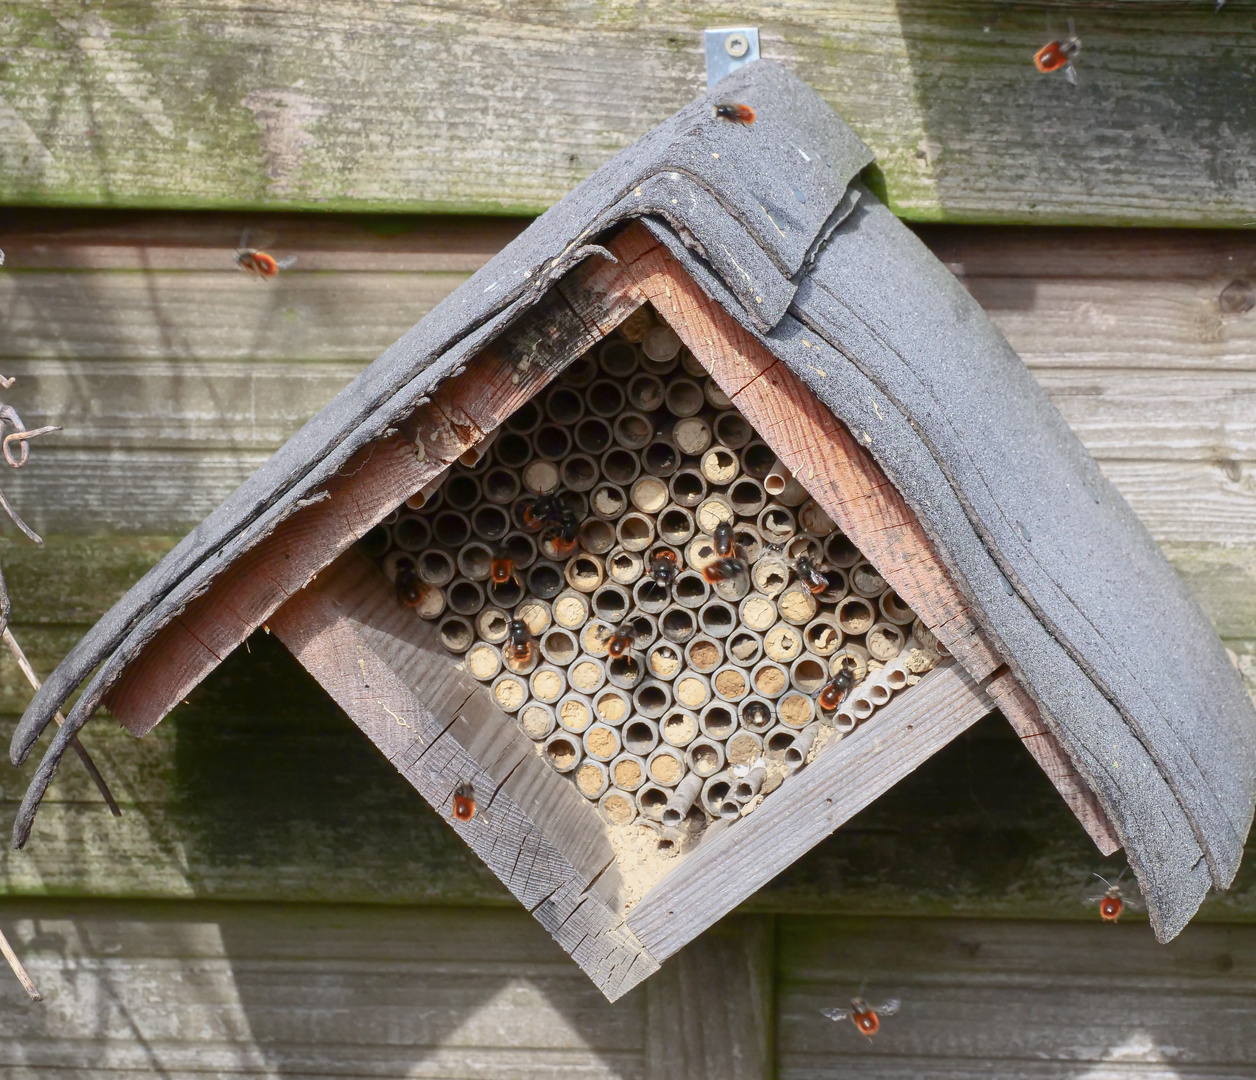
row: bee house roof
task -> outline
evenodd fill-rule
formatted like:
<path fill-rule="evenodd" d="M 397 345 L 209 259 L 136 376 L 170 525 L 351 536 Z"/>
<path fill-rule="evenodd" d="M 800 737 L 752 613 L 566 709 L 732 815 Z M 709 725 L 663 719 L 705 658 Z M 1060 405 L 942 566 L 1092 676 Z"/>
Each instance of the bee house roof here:
<path fill-rule="evenodd" d="M 952 649 L 975 682 L 990 687 L 1010 672 L 991 703 L 1035 717 L 1078 789 L 1077 802 L 1095 801 L 1096 832 L 1125 847 L 1162 940 L 1178 933 L 1211 889 L 1231 884 L 1252 819 L 1256 760 L 1256 713 L 1210 624 L 1143 527 L 963 285 L 856 179 L 873 155 L 813 91 L 776 63 L 749 64 L 638 140 L 564 198 L 375 361 L 157 565 L 84 636 L 37 693 L 13 737 L 12 759 L 21 763 L 67 697 L 83 686 L 66 724 L 55 733 L 15 824 L 15 843 L 25 843 L 38 803 L 75 731 L 102 701 L 112 706 L 119 687 L 196 605 L 219 595 L 282 526 L 317 507 L 364 447 L 408 432 L 407 420 L 508 329 L 520 326 L 579 267 L 625 268 L 634 256 L 625 234 L 648 238 L 757 351 L 776 360 L 835 417 L 898 490 L 959 593 L 989 654 L 975 661 Z M 242 640 L 288 597 L 278 588 L 247 609 L 224 606 L 217 620 L 227 647 Z M 127 726 L 142 734 L 226 653 L 207 646 L 188 670 L 170 671 L 157 714 Z M 752 125 L 717 118 L 711 107 L 721 100 L 749 104 L 757 114 Z M 315 553 L 317 573 L 355 538 Z"/>

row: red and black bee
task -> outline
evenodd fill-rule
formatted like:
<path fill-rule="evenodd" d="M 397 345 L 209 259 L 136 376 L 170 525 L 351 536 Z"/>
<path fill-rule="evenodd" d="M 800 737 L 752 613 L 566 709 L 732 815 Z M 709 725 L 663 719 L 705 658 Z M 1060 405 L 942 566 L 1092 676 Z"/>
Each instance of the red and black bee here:
<path fill-rule="evenodd" d="M 1069 19 L 1069 38 L 1051 41 L 1036 52 L 1033 59 L 1036 69 L 1042 73 L 1051 73 L 1063 68 L 1069 82 L 1075 85 L 1079 81 L 1072 61 L 1081 52 L 1082 44 L 1074 29 L 1073 20 Z"/>
<path fill-rule="evenodd" d="M 557 515 L 557 519 L 551 523 L 542 535 L 542 540 L 549 543 L 558 559 L 565 559 L 573 552 L 576 546 L 581 522 L 576 513 L 564 505 Z"/>
<path fill-rule="evenodd" d="M 720 522 L 713 531 L 713 546 L 719 558 L 704 567 L 702 571 L 705 580 L 711 584 L 734 580 L 745 575 L 748 570 L 746 562 L 737 555 L 734 542 L 734 526 L 728 522 Z"/>
<path fill-rule="evenodd" d="M 798 557 L 795 563 L 795 568 L 801 581 L 813 594 L 818 595 L 828 590 L 831 585 L 822 567 L 815 562 L 810 555 L 804 554 Z"/>
<path fill-rule="evenodd" d="M 536 651 L 536 642 L 526 623 L 521 619 L 512 619 L 503 648 L 503 652 L 507 665 L 513 668 L 525 668 L 531 661 Z"/>
<path fill-rule="evenodd" d="M 845 656 L 842 661 L 836 674 L 818 693 L 818 703 L 823 710 L 830 711 L 837 709 L 845 699 L 854 684 L 857 662 L 853 657 Z"/>
<path fill-rule="evenodd" d="M 609 655 L 613 658 L 629 655 L 637 643 L 637 631 L 631 623 L 625 623 L 613 629 L 604 628 L 598 635 L 599 640 L 607 643 Z"/>
<path fill-rule="evenodd" d="M 397 559 L 394 592 L 400 602 L 409 607 L 414 608 L 420 606 L 430 590 L 430 586 L 419 578 L 415 564 L 410 558 Z"/>
<path fill-rule="evenodd" d="M 558 523 L 563 512 L 566 508 L 558 491 L 556 490 L 546 494 L 540 495 L 524 504 L 522 510 L 522 519 L 524 527 L 530 531 L 534 531 L 544 526 Z"/>
<path fill-rule="evenodd" d="M 755 110 L 749 105 L 737 103 L 720 103 L 713 106 L 713 115 L 717 118 L 721 118 L 747 125 L 754 123 L 756 116 Z"/>
<path fill-rule="evenodd" d="M 653 554 L 646 572 L 650 580 L 669 589 L 678 572 L 678 562 L 676 554 L 669 549 L 664 548 Z"/>
<path fill-rule="evenodd" d="M 517 584 L 521 584 L 516 566 L 513 557 L 507 549 L 499 546 L 495 551 L 490 564 L 490 579 L 496 585 L 502 585 L 514 580 Z"/>
<path fill-rule="evenodd" d="M 467 782 L 460 785 L 455 791 L 453 797 L 453 811 L 456 819 L 463 822 L 469 822 L 474 816 L 476 809 L 474 790 L 471 783 Z"/>
<path fill-rule="evenodd" d="M 899 1010 L 900 1002 L 896 999 L 891 999 L 874 1009 L 861 997 L 853 997 L 848 1009 L 820 1009 L 823 1015 L 836 1022 L 850 1020 L 858 1031 L 870 1040 L 880 1030 L 880 1017 L 893 1015 Z"/>
<path fill-rule="evenodd" d="M 264 280 L 273 280 L 281 270 L 286 270 L 296 263 L 296 256 L 277 260 L 267 252 L 247 247 L 248 229 L 241 238 L 241 247 L 236 250 L 236 261 L 239 268 Z"/>
<path fill-rule="evenodd" d="M 734 528 L 730 522 L 725 521 L 717 524 L 713 532 L 713 542 L 716 553 L 722 557 L 732 556 L 734 552 Z"/>
<path fill-rule="evenodd" d="M 1093 875 L 1107 887 L 1105 893 L 1087 899 L 1089 904 L 1098 904 L 1100 916 L 1105 922 L 1117 923 L 1127 908 L 1135 908 L 1139 906 L 1137 901 L 1125 896 L 1120 886 L 1120 882 L 1124 877 L 1127 870 L 1123 870 L 1116 882 L 1110 882 L 1098 874 Z"/>

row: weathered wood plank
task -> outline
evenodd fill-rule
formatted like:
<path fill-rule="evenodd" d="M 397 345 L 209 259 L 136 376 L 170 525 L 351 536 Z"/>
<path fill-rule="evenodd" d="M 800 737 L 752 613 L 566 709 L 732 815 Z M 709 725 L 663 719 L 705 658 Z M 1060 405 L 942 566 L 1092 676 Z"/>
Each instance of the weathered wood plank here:
<path fill-rule="evenodd" d="M 1097 917 L 1088 926 L 1017 921 L 898 920 L 888 919 L 780 919 L 779 1075 L 790 1080 L 820 1080 L 857 1074 L 881 1080 L 927 1077 L 968 1080 L 995 1075 L 1041 1080 L 1142 1078 L 1235 1078 L 1250 1075 L 1256 1066 L 1256 986 L 1251 975 L 1256 941 L 1252 928 L 1194 925 L 1168 946 L 1157 945 L 1142 925 L 1102 925 Z M 886 1019 L 874 1043 L 862 1038 L 848 1021 L 837 1025 L 819 1014 L 820 1007 L 844 1006 L 865 982 L 869 999 L 901 998 L 901 1011 Z"/>
<path fill-rule="evenodd" d="M 69 2 L 32 6 L 9 1 L 0 11 L 7 41 L 0 196 L 11 203 L 516 211 L 538 211 L 705 87 L 699 31 L 712 20 L 708 11 L 651 2 L 626 10 L 608 3 L 525 9 L 500 3 L 363 9 L 331 0 L 247 12 L 220 0 L 191 9 L 172 3 L 85 12 Z M 908 218 L 976 221 L 1238 223 L 1253 219 L 1256 189 L 1244 170 L 1225 164 L 1252 156 L 1244 77 L 1251 55 L 1248 10 L 1236 0 L 1217 13 L 1208 4 L 1087 6 L 1077 28 L 1086 44 L 1079 88 L 1032 70 L 1031 53 L 1066 27 L 1059 5 L 1039 3 L 978 13 L 965 3 L 892 2 L 827 4 L 788 0 L 759 17 L 763 54 L 786 63 L 825 97 L 877 152 L 890 204 Z"/>

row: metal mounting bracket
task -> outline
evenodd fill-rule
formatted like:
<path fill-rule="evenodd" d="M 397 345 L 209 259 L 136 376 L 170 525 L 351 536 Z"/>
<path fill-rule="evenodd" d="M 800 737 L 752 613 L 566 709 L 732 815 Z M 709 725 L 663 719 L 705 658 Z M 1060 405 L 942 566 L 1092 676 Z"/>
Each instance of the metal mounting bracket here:
<path fill-rule="evenodd" d="M 741 67 L 760 58 L 758 27 L 722 27 L 704 29 L 704 41 L 707 83 L 708 90 L 726 76 Z"/>

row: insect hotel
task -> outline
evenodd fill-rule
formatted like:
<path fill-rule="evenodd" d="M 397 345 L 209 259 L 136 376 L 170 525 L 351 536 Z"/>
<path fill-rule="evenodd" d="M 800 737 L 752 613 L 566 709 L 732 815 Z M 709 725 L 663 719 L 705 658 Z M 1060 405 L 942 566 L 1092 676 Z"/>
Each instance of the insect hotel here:
<path fill-rule="evenodd" d="M 1213 629 L 1139 522 L 963 286 L 857 179 L 873 155 L 806 84 L 765 60 L 742 67 L 592 175 L 385 352 L 118 602 L 67 656 L 36 696 L 13 737 L 13 761 L 23 761 L 70 694 L 79 693 L 46 751 L 14 827 L 20 847 L 71 738 L 100 705 L 137 737 L 147 733 L 258 626 L 275 635 L 612 1001 L 985 715 L 999 710 L 1103 855 L 1125 849 L 1161 942 L 1178 935 L 1209 892 L 1232 883 L 1253 815 L 1256 715 Z"/>

